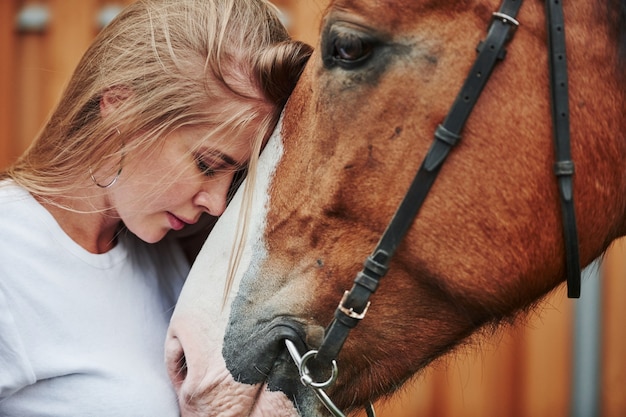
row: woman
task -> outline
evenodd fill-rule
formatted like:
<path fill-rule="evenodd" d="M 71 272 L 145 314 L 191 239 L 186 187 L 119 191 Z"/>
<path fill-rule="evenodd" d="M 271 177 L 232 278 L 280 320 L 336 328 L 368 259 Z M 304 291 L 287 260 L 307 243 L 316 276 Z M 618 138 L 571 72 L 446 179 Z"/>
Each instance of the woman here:
<path fill-rule="evenodd" d="M 170 314 L 190 265 L 171 230 L 182 232 L 199 221 L 202 215 L 219 216 L 225 209 L 229 190 L 237 174 L 250 165 L 250 173 L 263 143 L 272 130 L 311 50 L 306 45 L 290 41 L 273 8 L 263 0 L 142 0 L 128 7 L 97 37 L 80 62 L 56 110 L 26 153 L 0 177 L 0 416 L 177 416 L 178 408 L 163 365 L 163 343 Z"/>

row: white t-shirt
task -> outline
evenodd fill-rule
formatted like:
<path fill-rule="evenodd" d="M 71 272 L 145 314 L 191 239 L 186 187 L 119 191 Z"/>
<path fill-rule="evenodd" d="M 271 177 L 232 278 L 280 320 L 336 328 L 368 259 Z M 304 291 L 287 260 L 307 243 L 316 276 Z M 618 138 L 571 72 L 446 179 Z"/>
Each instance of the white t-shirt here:
<path fill-rule="evenodd" d="M 179 416 L 176 398 L 167 376 L 164 363 L 164 340 L 171 313 L 189 268 L 182 251 L 171 239 L 165 239 L 155 246 L 142 243 L 128 232 L 119 237 L 117 245 L 105 254 L 91 254 L 66 235 L 52 216 L 26 191 L 11 181 L 2 181 L 0 185 L 0 417 L 52 416 L 57 417 L 140 417 Z"/>

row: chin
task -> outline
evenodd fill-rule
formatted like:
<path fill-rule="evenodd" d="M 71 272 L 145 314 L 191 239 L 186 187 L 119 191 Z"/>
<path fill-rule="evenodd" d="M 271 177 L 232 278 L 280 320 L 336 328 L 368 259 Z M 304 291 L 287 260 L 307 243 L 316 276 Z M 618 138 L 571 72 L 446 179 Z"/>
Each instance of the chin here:
<path fill-rule="evenodd" d="M 137 237 L 141 240 L 147 243 L 152 244 L 156 243 L 162 240 L 167 234 L 168 230 L 161 230 L 157 231 L 153 230 L 149 231 L 150 230 L 143 230 L 139 229 L 135 230 L 132 228 L 127 226 L 128 229 Z"/>

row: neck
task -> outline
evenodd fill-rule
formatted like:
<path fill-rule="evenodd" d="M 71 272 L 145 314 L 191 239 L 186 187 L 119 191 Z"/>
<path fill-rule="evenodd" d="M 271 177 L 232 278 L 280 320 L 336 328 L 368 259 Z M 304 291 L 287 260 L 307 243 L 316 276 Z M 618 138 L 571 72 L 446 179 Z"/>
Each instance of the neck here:
<path fill-rule="evenodd" d="M 116 245 L 118 231 L 121 224 L 120 220 L 108 210 L 98 207 L 107 207 L 103 204 L 94 204 L 98 199 L 104 204 L 104 198 L 83 198 L 63 197 L 43 198 L 35 196 L 41 205 L 48 210 L 68 236 L 87 251 L 96 254 L 106 253 Z"/>

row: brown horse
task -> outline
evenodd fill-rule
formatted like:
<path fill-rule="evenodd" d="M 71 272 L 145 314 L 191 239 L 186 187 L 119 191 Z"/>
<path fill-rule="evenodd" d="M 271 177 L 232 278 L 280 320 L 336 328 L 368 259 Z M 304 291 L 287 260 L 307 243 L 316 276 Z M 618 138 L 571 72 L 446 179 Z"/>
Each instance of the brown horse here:
<path fill-rule="evenodd" d="M 167 345 L 169 367 L 185 415 L 236 416 L 324 416 L 324 408 L 309 388 L 299 383 L 299 374 L 282 341 L 290 338 L 299 354 L 318 348 L 344 290 L 348 290 L 388 224 L 431 145 L 434 131 L 446 116 L 476 57 L 475 49 L 500 6 L 498 0 L 333 0 L 325 14 L 319 44 L 286 108 L 282 123 L 262 154 L 245 249 L 225 308 L 221 303 L 232 240 L 223 238 L 232 234 L 241 202 L 239 195 L 211 234 L 187 283 L 172 322 Z M 496 66 L 461 134 L 405 238 L 400 244 L 364 318 L 347 339 L 338 356 L 339 377 L 326 391 L 339 409 L 351 410 L 392 392 L 436 358 L 465 343 L 471 335 L 515 317 L 565 280 L 566 268 L 560 198 L 555 172 L 545 2 L 526 0 L 515 19 L 505 19 L 505 24 L 521 23 L 508 44 L 505 59 Z M 626 4 L 617 0 L 571 0 L 564 5 L 572 160 L 575 164 L 574 195 L 581 266 L 599 256 L 615 238 L 626 234 L 626 126 L 625 111 Z M 327 372 L 315 365 L 303 379 L 324 380 Z"/>

